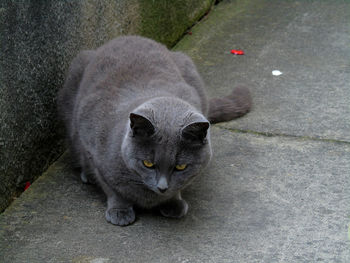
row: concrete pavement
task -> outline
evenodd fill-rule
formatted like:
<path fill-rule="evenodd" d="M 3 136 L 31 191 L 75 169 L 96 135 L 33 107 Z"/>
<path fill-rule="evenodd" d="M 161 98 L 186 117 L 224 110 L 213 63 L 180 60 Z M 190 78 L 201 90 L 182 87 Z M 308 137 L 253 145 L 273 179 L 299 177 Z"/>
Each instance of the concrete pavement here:
<path fill-rule="evenodd" d="M 210 96 L 224 95 L 237 84 L 249 85 L 253 96 L 254 109 L 247 116 L 228 123 L 213 125 L 212 134 L 214 157 L 208 170 L 183 193 L 190 206 L 189 214 L 182 220 L 173 220 L 162 217 L 154 211 L 139 211 L 137 221 L 129 227 L 115 227 L 104 220 L 105 201 L 103 195 L 92 186 L 83 184 L 69 166 L 69 155 L 65 154 L 0 216 L 0 262 L 7 262 L 350 262 L 349 224 L 350 220 L 350 132 L 350 63 L 350 3 L 343 1 L 223 1 L 204 19 L 191 29 L 192 35 L 185 36 L 174 49 L 184 51 L 193 58 L 204 78 Z M 246 54 L 238 57 L 229 53 L 231 49 L 243 49 Z M 275 77 L 270 73 L 276 69 L 284 73 Z"/>

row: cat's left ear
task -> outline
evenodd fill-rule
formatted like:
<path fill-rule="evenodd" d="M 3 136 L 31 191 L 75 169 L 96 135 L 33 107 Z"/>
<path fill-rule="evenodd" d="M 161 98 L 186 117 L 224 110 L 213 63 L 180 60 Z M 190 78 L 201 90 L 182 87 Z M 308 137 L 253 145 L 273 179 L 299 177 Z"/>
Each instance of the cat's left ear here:
<path fill-rule="evenodd" d="M 130 117 L 129 115 L 130 121 L 130 127 L 134 136 L 148 137 L 152 135 L 153 134 L 155 130 L 153 124 L 145 117 L 141 115 L 134 113 L 130 113 Z"/>
<path fill-rule="evenodd" d="M 195 122 L 188 125 L 182 129 L 182 136 L 185 140 L 193 142 L 198 143 L 198 142 L 204 144 L 207 142 L 206 135 L 207 137 L 207 132 L 210 125 L 209 126 L 209 122 Z"/>

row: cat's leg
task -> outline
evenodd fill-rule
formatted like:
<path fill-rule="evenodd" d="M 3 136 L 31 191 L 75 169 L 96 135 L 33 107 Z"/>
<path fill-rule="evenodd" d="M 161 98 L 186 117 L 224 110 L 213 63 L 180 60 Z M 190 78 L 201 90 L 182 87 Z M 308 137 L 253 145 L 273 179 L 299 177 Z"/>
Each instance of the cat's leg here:
<path fill-rule="evenodd" d="M 82 155 L 81 158 L 81 170 L 80 177 L 82 182 L 87 184 L 91 183 L 90 182 L 88 174 L 89 172 L 88 165 L 86 163 L 85 159 Z"/>
<path fill-rule="evenodd" d="M 103 178 L 99 175 L 98 182 L 107 197 L 107 209 L 105 215 L 106 220 L 111 223 L 115 225 L 124 226 L 131 224 L 135 221 L 135 213 L 133 208 L 133 204 L 129 202 L 123 198 L 110 187 Z"/>
<path fill-rule="evenodd" d="M 163 216 L 173 218 L 180 218 L 186 215 L 188 210 L 188 205 L 186 201 L 182 199 L 181 194 L 179 191 L 178 194 L 171 199 L 160 205 L 160 211 Z"/>
<path fill-rule="evenodd" d="M 96 182 L 94 176 L 93 170 L 90 165 L 89 162 L 89 158 L 82 154 L 80 156 L 80 165 L 81 169 L 80 178 L 83 183 L 90 184 L 95 184 Z"/>
<path fill-rule="evenodd" d="M 94 179 L 93 174 L 92 174 L 85 169 L 82 169 L 80 174 L 80 178 L 83 183 L 88 184 L 96 184 L 95 180 Z"/>
<path fill-rule="evenodd" d="M 107 197 L 107 208 L 105 216 L 107 221 L 113 224 L 121 226 L 125 226 L 130 224 L 134 222 L 135 220 L 135 213 L 132 204 L 129 203 L 119 196 L 117 194 L 113 193 L 114 194 L 108 194 Z"/>
<path fill-rule="evenodd" d="M 88 178 L 84 171 L 85 170 L 82 170 L 80 176 L 81 180 L 83 183 L 88 184 L 89 182 Z"/>

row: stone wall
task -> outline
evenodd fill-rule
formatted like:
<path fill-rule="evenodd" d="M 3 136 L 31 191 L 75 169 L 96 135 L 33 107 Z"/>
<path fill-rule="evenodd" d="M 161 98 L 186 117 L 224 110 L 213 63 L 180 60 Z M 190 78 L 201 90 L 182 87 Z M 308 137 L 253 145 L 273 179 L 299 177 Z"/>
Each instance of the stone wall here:
<path fill-rule="evenodd" d="M 173 45 L 189 27 L 195 23 L 212 5 L 214 0 L 81 0 L 70 1 L 56 0 L 1 0 L 0 5 L 0 179 L 0 211 L 6 208 L 13 198 L 22 191 L 26 182 L 31 182 L 41 174 L 62 152 L 64 148 L 62 141 L 62 131 L 56 117 L 56 107 L 55 99 L 57 91 L 62 85 L 66 71 L 72 58 L 82 49 L 93 49 L 110 39 L 120 35 L 131 34 L 140 34 L 157 40 L 169 46 Z"/>

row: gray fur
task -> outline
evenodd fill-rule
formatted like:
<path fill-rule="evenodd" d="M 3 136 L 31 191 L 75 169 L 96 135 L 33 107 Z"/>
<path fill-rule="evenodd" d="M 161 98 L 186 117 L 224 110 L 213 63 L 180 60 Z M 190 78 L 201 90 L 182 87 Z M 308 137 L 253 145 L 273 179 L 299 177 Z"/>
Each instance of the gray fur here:
<path fill-rule="evenodd" d="M 107 206 L 106 217 L 107 221 L 117 225 L 128 225 L 135 220 L 134 205 L 148 208 L 157 206 L 164 216 L 179 218 L 187 214 L 188 206 L 181 196 L 181 192 L 207 165 L 211 157 L 208 111 L 209 105 L 203 87 L 202 81 L 191 60 L 184 54 L 167 50 L 164 46 L 149 39 L 134 36 L 116 38 L 94 51 L 83 51 L 72 61 L 64 86 L 58 94 L 58 109 L 67 129 L 68 137 L 72 151 L 82 169 L 81 177 L 83 181 L 96 181 L 107 196 Z M 149 160 L 156 164 L 154 168 L 148 168 L 143 165 L 142 160 Z M 187 164 L 187 168 L 181 172 L 175 169 L 176 164 Z"/>

